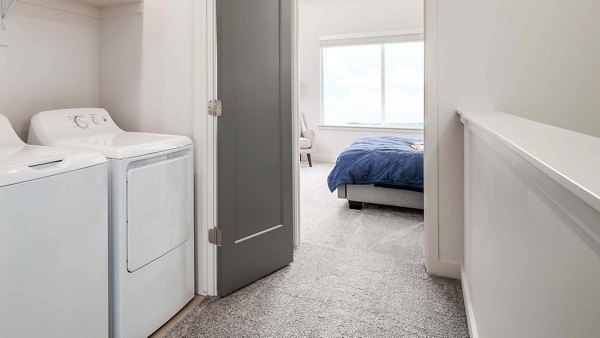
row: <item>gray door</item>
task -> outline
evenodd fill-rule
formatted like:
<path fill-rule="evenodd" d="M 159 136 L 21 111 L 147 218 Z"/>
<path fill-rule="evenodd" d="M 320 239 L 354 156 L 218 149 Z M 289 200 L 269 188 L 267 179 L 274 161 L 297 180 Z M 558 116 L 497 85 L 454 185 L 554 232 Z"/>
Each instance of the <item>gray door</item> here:
<path fill-rule="evenodd" d="M 218 88 L 218 95 L 223 105 L 223 114 L 218 120 L 218 226 L 222 232 L 222 244 L 218 251 L 218 295 L 225 295 L 291 263 L 293 258 L 292 191 L 292 128 L 291 87 L 291 0 L 217 0 Z"/>

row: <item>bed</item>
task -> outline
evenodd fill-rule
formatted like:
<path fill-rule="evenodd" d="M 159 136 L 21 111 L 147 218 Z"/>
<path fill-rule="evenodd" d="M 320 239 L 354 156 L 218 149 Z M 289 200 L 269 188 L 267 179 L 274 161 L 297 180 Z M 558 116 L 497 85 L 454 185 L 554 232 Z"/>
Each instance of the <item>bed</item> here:
<path fill-rule="evenodd" d="M 340 154 L 328 178 L 328 186 L 331 192 L 337 191 L 339 198 L 347 199 L 351 209 L 362 209 L 363 203 L 370 203 L 419 209 L 423 209 L 424 202 L 423 193 L 423 148 L 422 141 L 408 138 L 390 136 L 361 138 L 356 140 Z"/>

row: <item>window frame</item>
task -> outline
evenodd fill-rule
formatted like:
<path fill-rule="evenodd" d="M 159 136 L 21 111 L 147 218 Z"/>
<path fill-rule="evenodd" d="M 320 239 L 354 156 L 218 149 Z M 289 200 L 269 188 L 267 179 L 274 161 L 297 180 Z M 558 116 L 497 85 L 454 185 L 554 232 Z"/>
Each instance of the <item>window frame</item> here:
<path fill-rule="evenodd" d="M 386 88 L 385 83 L 385 44 L 391 43 L 412 42 L 424 42 L 424 35 L 423 30 L 415 29 L 417 30 L 411 30 L 380 32 L 357 34 L 331 35 L 319 37 L 320 45 L 320 118 L 319 125 L 320 129 L 342 130 L 345 129 L 354 130 L 361 129 L 359 130 L 367 129 L 377 131 L 392 130 L 401 130 L 422 131 L 425 125 L 407 124 L 391 124 L 385 123 L 385 114 L 386 110 L 385 101 L 385 92 Z M 381 95 L 381 119 L 383 123 L 376 125 L 324 124 L 325 119 L 324 104 L 324 52 L 327 47 L 346 46 L 353 46 L 374 45 L 381 45 L 381 86 L 382 90 Z"/>

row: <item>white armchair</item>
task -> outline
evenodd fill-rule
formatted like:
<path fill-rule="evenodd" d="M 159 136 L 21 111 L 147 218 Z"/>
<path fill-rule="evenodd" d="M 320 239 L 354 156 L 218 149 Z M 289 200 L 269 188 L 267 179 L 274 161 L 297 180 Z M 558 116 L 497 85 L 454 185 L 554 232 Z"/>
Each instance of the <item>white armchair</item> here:
<path fill-rule="evenodd" d="M 299 141 L 300 151 L 300 160 L 302 160 L 302 154 L 306 154 L 310 167 L 312 167 L 312 161 L 311 154 L 316 151 L 316 145 L 317 147 L 316 138 L 316 130 L 312 128 L 307 128 L 303 112 L 300 116 L 301 122 L 301 131 L 302 133 Z"/>

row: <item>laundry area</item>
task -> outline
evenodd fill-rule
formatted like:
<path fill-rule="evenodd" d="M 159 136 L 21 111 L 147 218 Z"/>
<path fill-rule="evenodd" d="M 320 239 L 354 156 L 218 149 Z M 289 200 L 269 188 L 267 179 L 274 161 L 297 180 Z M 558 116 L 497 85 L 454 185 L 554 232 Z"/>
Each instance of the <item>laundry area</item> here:
<path fill-rule="evenodd" d="M 189 71 L 192 67 L 193 1 L 62 0 L 2 0 L 2 27 L 0 31 L 0 72 L 2 76 L 0 108 L 0 231 L 0 337 L 148 337 L 196 296 L 195 255 L 195 149 L 192 140 L 193 76 Z"/>

